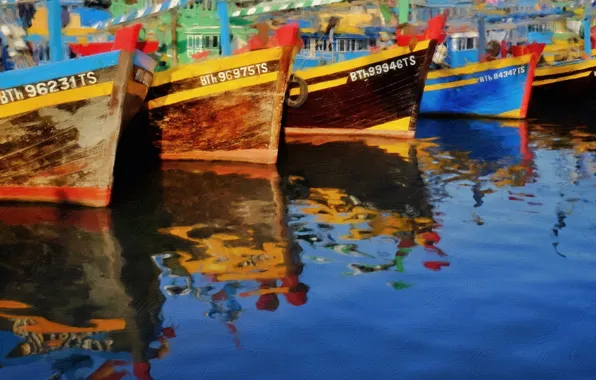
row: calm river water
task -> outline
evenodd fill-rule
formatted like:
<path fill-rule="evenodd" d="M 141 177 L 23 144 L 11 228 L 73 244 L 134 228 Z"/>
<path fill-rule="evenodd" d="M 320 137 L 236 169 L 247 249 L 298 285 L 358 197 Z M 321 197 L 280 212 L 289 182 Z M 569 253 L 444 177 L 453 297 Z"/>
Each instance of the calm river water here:
<path fill-rule="evenodd" d="M 224 379 L 367 379 L 596 379 L 596 144 L 596 129 L 588 126 L 468 120 L 420 120 L 416 141 L 315 139 L 290 141 L 282 153 L 279 167 L 182 162 L 164 164 L 162 170 L 121 183 L 110 211 L 31 205 L 5 205 L 0 212 L 0 378 L 9 380 Z"/>

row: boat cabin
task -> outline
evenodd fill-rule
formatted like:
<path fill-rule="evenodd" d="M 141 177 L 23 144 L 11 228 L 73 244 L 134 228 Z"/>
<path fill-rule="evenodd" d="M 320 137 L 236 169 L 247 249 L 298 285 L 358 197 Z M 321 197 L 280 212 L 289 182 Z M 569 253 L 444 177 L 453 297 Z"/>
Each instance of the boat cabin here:
<path fill-rule="evenodd" d="M 447 54 L 444 60 L 446 64 L 453 68 L 462 67 L 471 62 L 478 62 L 478 33 L 474 31 L 470 31 L 468 32 L 456 33 L 448 35 L 445 41 L 445 44 L 447 48 Z"/>
<path fill-rule="evenodd" d="M 318 66 L 322 64 L 342 61 L 369 55 L 371 47 L 377 46 L 377 37 L 370 36 L 362 34 L 342 34 L 334 35 L 331 42 L 329 36 L 317 33 L 302 33 L 302 38 L 304 46 L 297 55 L 295 63 L 296 67 L 305 68 Z"/>

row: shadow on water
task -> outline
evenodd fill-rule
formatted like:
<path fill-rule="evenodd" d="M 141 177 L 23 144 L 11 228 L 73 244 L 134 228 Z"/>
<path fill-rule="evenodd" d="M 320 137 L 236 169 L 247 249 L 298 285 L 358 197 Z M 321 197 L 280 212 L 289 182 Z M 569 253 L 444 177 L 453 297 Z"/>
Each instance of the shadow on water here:
<path fill-rule="evenodd" d="M 305 352 L 321 352 L 330 347 L 323 361 L 346 360 L 325 377 L 345 378 L 365 353 L 384 355 L 383 339 L 417 341 L 423 334 L 408 318 L 424 320 L 432 313 L 418 299 L 428 297 L 437 303 L 442 290 L 428 285 L 436 281 L 470 309 L 483 307 L 479 302 L 463 302 L 471 290 L 462 288 L 462 279 L 491 280 L 491 267 L 502 263 L 483 250 L 491 264 L 474 268 L 465 254 L 467 240 L 479 241 L 493 224 L 501 224 L 495 236 L 508 234 L 501 212 L 521 217 L 521 209 L 544 217 L 552 227 L 554 258 L 569 262 L 570 242 L 563 249 L 558 243 L 570 229 L 570 214 L 584 199 L 574 194 L 596 174 L 594 129 L 588 126 L 573 129 L 542 123 L 422 119 L 414 142 L 385 139 L 293 138 L 283 145 L 278 167 L 224 163 L 170 162 L 159 164 L 148 140 L 133 133 L 123 137 L 127 148 L 119 150 L 116 178 L 113 206 L 105 210 L 29 205 L 7 205 L 0 210 L 0 374 L 6 379 L 150 379 L 179 378 L 192 372 L 210 378 L 236 378 L 251 372 L 258 379 L 277 378 L 290 370 L 295 379 L 313 375 L 305 364 L 276 370 L 263 364 L 262 351 L 285 352 L 303 364 Z M 469 344 L 470 337 L 483 337 L 461 325 L 459 304 L 445 304 L 445 324 L 452 323 L 453 341 Z M 349 333 L 341 330 L 347 314 L 357 316 L 359 329 L 367 332 L 345 345 L 331 340 Z M 401 370 L 406 378 L 422 378 L 427 369 L 409 357 Z M 397 373 L 395 367 L 371 366 L 372 376 L 386 379 Z M 345 288 L 340 279 L 351 285 L 349 296 L 356 306 L 345 309 L 338 289 Z M 510 301 L 495 284 L 496 296 L 488 295 L 487 301 L 499 305 Z M 561 192 L 561 197 L 539 197 L 539 184 Z M 399 315 L 388 312 L 394 303 L 397 296 L 409 311 Z M 366 286 L 376 288 L 379 282 L 389 295 L 370 297 Z M 440 356 L 450 363 L 466 363 L 452 358 L 452 352 L 466 353 L 451 348 Z M 308 348 L 299 342 L 302 336 L 325 343 Z M 530 253 L 509 245 L 499 255 Z M 314 324 L 326 324 L 318 315 L 330 320 L 328 330 L 321 328 L 312 336 Z M 403 336 L 392 335 L 393 325 L 401 325 Z M 206 358 L 212 372 L 203 372 L 204 362 L 196 358 Z M 524 313 L 507 303 L 510 313 Z M 536 233 L 532 224 L 521 233 Z M 375 306 L 383 318 L 370 315 Z M 215 356 L 225 352 L 221 366 Z M 513 351 L 505 344 L 499 352 Z M 495 329 L 487 322 L 486 334 Z M 482 326 L 469 319 L 469 326 Z M 253 351 L 236 349 L 253 346 Z"/>

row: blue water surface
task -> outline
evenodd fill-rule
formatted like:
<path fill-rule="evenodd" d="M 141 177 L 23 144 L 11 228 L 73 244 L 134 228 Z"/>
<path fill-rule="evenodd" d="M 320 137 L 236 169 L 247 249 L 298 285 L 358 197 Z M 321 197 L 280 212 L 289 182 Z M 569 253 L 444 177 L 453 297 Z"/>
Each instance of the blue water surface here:
<path fill-rule="evenodd" d="M 596 379 L 596 302 L 594 296 L 596 273 L 596 128 L 552 123 L 467 120 L 420 120 L 414 143 L 378 139 L 344 141 L 340 139 L 290 140 L 281 153 L 279 168 L 221 163 L 169 163 L 131 188 L 121 189 L 111 210 L 57 209 L 50 206 L 5 205 L 0 213 L 0 374 L 1 379 L 385 379 Z M 97 332 L 76 332 L 93 325 Z"/>

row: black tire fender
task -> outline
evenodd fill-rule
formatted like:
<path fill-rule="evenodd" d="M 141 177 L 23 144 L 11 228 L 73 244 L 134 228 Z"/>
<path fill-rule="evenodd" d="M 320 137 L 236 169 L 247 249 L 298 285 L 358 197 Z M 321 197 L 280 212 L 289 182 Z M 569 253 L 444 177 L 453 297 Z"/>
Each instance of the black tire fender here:
<path fill-rule="evenodd" d="M 304 80 L 296 75 L 292 75 L 289 81 L 288 85 L 288 89 L 286 99 L 286 103 L 288 107 L 296 109 L 301 107 L 306 101 L 308 97 L 308 86 Z M 299 92 L 298 96 L 294 98 L 290 97 L 290 92 L 295 87 L 299 87 Z"/>

